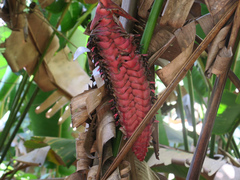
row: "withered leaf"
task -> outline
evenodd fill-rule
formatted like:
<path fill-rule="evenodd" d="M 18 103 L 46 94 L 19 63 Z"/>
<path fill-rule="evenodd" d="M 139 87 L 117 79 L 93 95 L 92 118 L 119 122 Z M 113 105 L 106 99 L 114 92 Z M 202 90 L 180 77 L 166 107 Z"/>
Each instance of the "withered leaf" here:
<path fill-rule="evenodd" d="M 186 20 L 191 8 L 193 4 L 194 0 L 181 0 L 183 1 L 168 0 L 164 8 L 162 17 L 160 21 L 160 25 L 163 26 L 170 26 L 177 29 L 183 26 Z"/>

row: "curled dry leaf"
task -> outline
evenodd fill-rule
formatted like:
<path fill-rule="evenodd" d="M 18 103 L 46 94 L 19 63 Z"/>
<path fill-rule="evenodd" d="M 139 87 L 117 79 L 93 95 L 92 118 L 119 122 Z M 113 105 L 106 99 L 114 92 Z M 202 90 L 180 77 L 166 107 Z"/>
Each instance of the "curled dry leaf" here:
<path fill-rule="evenodd" d="M 95 89 L 91 89 L 82 93 L 77 96 L 73 97 L 71 101 L 71 105 L 72 123 L 73 127 L 78 127 L 87 120 L 91 112 L 96 109 L 97 106 L 101 103 L 102 99 L 105 95 L 104 93 L 105 91 L 97 88 Z"/>
<path fill-rule="evenodd" d="M 168 0 L 164 8 L 162 17 L 160 21 L 160 25 L 163 26 L 170 26 L 174 28 L 179 28 L 183 26 L 186 21 L 188 15 L 193 4 L 194 0 L 181 0 L 183 1 Z"/>
<path fill-rule="evenodd" d="M 209 79 L 211 76 L 211 71 L 210 69 L 213 64 L 216 57 L 220 50 L 225 46 L 226 38 L 227 34 L 228 34 L 232 24 L 230 24 L 228 25 L 220 30 L 220 31 L 214 39 L 211 45 L 210 50 L 208 54 L 207 62 L 206 65 L 205 70 L 205 74 Z"/>
<path fill-rule="evenodd" d="M 113 154 L 110 154 L 110 155 L 105 152 L 105 154 L 103 154 L 103 151 L 108 149 L 105 148 L 104 150 L 104 147 L 109 140 L 116 136 L 116 132 L 115 121 L 112 112 L 109 110 L 111 106 L 109 102 L 108 104 L 109 99 L 107 99 L 97 108 L 98 124 L 99 124 L 97 130 L 96 138 L 99 158 L 99 168 L 97 173 L 97 177 L 100 177 L 101 169 L 102 171 L 103 163 Z"/>
<path fill-rule="evenodd" d="M 206 36 L 208 33 L 209 33 L 214 26 L 213 18 L 212 18 L 211 14 L 207 14 L 203 16 L 201 16 L 201 17 L 197 19 L 197 21 L 200 25 Z"/>
<path fill-rule="evenodd" d="M 87 138 L 87 132 L 81 132 L 83 133 L 79 133 L 79 136 L 77 140 L 76 138 L 76 159 L 78 160 L 77 163 L 77 171 L 84 170 L 88 170 L 90 165 L 92 161 L 87 155 L 84 147 L 84 144 Z"/>
<path fill-rule="evenodd" d="M 195 32 L 196 34 L 195 27 L 195 22 L 191 22 L 180 30 L 179 30 L 175 33 L 177 37 L 178 43 L 182 45 L 181 46 L 183 52 L 179 55 L 170 63 L 160 70 L 159 70 L 156 72 L 159 77 L 166 86 L 172 81 L 176 74 L 185 63 L 189 56 L 191 55 L 193 48 L 195 37 Z"/>
<path fill-rule="evenodd" d="M 228 49 L 225 47 L 220 50 L 218 55 L 217 56 L 215 61 L 211 69 L 211 73 L 218 75 L 224 73 L 227 69 L 229 62 L 231 59 L 233 55 L 232 50 L 231 48 Z"/>
<path fill-rule="evenodd" d="M 213 18 L 214 22 L 214 24 L 218 24 L 216 23 L 223 17 L 225 13 L 237 0 L 205 0 L 205 4 L 206 4 L 208 9 L 210 13 Z"/>

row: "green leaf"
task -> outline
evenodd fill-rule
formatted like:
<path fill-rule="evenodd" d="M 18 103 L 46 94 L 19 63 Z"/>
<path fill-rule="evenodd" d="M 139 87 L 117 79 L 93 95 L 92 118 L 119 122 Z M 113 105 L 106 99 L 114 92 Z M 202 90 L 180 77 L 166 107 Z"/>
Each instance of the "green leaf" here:
<path fill-rule="evenodd" d="M 32 148 L 33 149 L 42 147 L 46 146 L 50 146 L 51 147 L 51 151 L 49 151 L 48 156 L 48 160 L 49 160 L 57 165 L 64 164 L 69 168 L 76 159 L 75 155 L 76 153 L 75 139 L 58 138 L 48 137 L 42 137 L 34 136 L 29 140 L 25 141 L 24 145 L 28 148 Z M 57 155 L 58 157 L 55 156 Z M 60 157 L 60 161 L 59 159 Z"/>
<path fill-rule="evenodd" d="M 0 102 L 4 100 L 9 93 L 10 93 L 12 89 L 15 85 L 16 81 L 17 81 L 18 77 L 17 75 L 13 73 L 9 66 L 8 66 L 4 75 L 0 83 Z"/>
<path fill-rule="evenodd" d="M 53 13 L 57 14 L 58 13 L 62 12 L 67 4 L 65 1 L 66 0 L 55 0 L 53 3 L 45 8 L 46 9 L 50 12 Z"/>
<path fill-rule="evenodd" d="M 221 102 L 218 110 L 217 115 L 213 129 L 212 133 L 215 134 L 224 134 L 232 131 L 237 122 L 238 123 L 239 123 L 240 117 L 240 113 L 239 108 L 240 110 L 240 104 L 237 104 L 235 101 L 237 97 L 237 95 L 226 90 L 224 90 Z"/>
<path fill-rule="evenodd" d="M 79 16 L 81 15 L 83 6 L 82 5 L 81 3 L 75 2 L 73 3 L 71 3 L 71 4 L 68 9 L 68 10 L 65 15 L 61 23 L 61 31 L 64 32 L 68 31 L 69 30 L 72 28 L 73 28 L 77 21 Z"/>
<path fill-rule="evenodd" d="M 71 139 L 57 138 L 46 137 L 46 139 L 44 140 L 47 144 L 51 146 L 52 150 L 61 158 L 67 167 L 70 167 L 72 164 L 76 159 L 75 155 L 76 153 L 75 139 Z"/>

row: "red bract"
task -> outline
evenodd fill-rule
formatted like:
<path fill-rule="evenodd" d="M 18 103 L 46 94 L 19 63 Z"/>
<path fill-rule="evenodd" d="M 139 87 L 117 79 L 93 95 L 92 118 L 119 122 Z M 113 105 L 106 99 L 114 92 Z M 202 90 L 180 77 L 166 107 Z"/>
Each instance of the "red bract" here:
<path fill-rule="evenodd" d="M 132 20 L 136 20 L 110 0 L 100 0 L 96 10 L 96 14 L 91 24 L 90 28 L 91 32 L 88 47 L 91 51 L 94 60 L 94 64 L 99 63 L 100 68 L 104 78 L 114 97 L 117 112 L 119 120 L 128 139 L 141 122 L 151 107 L 151 101 L 152 97 L 150 96 L 151 90 L 149 87 L 149 82 L 147 79 L 147 71 L 144 65 L 143 56 L 138 53 L 138 48 L 134 41 L 134 36 L 127 33 L 115 15 L 120 15 Z M 132 150 L 140 161 L 144 160 L 147 152 L 147 148 L 149 144 L 150 138 L 152 132 L 151 123 L 147 125 L 147 126 L 134 144 Z"/>

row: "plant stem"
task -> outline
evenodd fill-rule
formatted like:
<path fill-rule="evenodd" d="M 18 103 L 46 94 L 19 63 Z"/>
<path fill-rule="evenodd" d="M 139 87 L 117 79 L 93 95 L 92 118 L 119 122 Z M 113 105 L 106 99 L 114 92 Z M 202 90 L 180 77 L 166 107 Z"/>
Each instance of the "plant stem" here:
<path fill-rule="evenodd" d="M 215 141 L 215 134 L 212 134 L 211 138 L 210 147 L 210 152 L 209 157 L 212 158 L 214 157 Z"/>
<path fill-rule="evenodd" d="M 142 54 L 146 54 L 148 50 L 149 45 L 153 34 L 153 32 L 155 28 L 157 21 L 158 18 L 163 6 L 162 6 L 164 1 L 162 0 L 155 0 L 152 7 L 147 23 L 143 34 L 142 37 L 140 44 L 142 45 L 142 50 L 141 52 Z"/>
<path fill-rule="evenodd" d="M 93 4 L 88 8 L 88 9 L 78 20 L 78 21 L 73 28 L 73 29 L 68 37 L 69 41 L 77 29 L 87 17 L 90 13 L 91 15 L 92 10 L 96 7 L 97 3 Z"/>
<path fill-rule="evenodd" d="M 26 83 L 28 78 L 28 74 L 25 72 L 24 72 L 22 80 L 19 86 L 15 96 L 14 99 L 11 110 L 10 109 L 10 113 L 8 119 L 4 128 L 0 137 L 0 151 L 2 150 L 4 143 L 6 139 L 13 124 L 15 123 L 16 119 L 14 118 L 16 113 L 18 112 L 17 106 L 18 104 L 18 102 L 24 89 L 24 87 Z"/>
<path fill-rule="evenodd" d="M 191 71 L 188 71 L 187 75 L 188 83 L 189 93 L 190 97 L 191 111 L 192 124 L 193 128 L 193 135 L 194 145 L 196 148 L 197 140 L 196 127 L 196 123 L 194 106 L 194 97 L 193 86 L 192 75 Z"/>
<path fill-rule="evenodd" d="M 8 142 L 5 147 L 1 156 L 0 163 L 0 165 L 3 161 L 10 147 L 12 142 L 18 131 L 25 117 L 33 102 L 35 98 L 36 97 L 39 90 L 39 87 L 37 87 L 34 92 L 29 101 L 17 124 L 12 134 L 11 135 L 9 140 L 8 141 Z"/>
<path fill-rule="evenodd" d="M 236 143 L 234 139 L 232 138 L 231 142 L 232 148 L 234 151 L 234 153 L 237 159 L 239 159 L 240 157 L 239 149 L 238 148 Z"/>
<path fill-rule="evenodd" d="M 187 131 L 185 125 L 185 119 L 183 105 L 182 100 L 182 96 L 181 89 L 180 85 L 177 86 L 178 94 L 178 99 L 177 101 L 179 106 L 181 118 L 182 125 L 182 129 L 183 135 L 184 145 L 185 151 L 189 151 L 187 136 Z"/>

